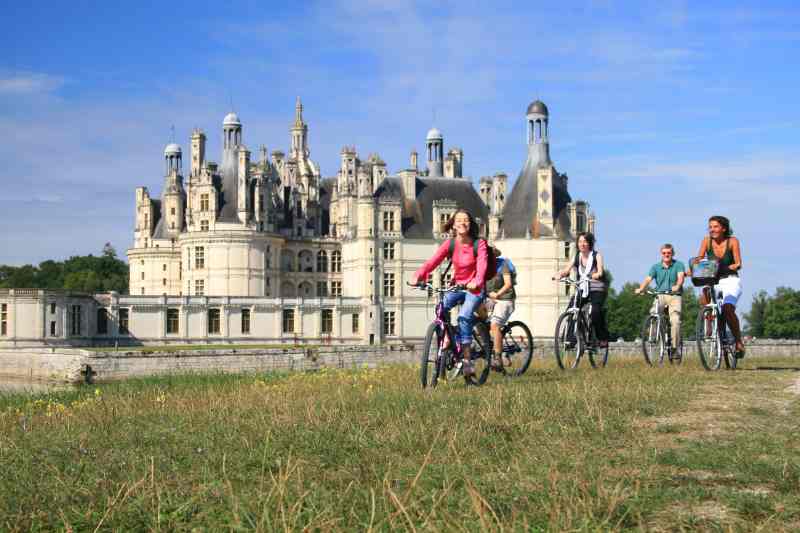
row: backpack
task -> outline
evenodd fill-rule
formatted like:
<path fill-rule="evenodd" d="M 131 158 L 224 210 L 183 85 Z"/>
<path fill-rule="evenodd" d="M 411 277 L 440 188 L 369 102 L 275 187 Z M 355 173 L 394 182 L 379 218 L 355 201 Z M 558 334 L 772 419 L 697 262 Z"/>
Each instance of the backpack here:
<path fill-rule="evenodd" d="M 487 273 L 497 273 L 498 261 L 491 246 L 489 246 L 487 241 Z M 452 238 L 449 241 L 448 255 L 446 256 L 451 260 L 444 272 L 445 276 L 452 266 L 452 256 L 454 252 L 455 242 Z M 478 254 L 479 241 L 484 239 L 473 239 L 473 255 L 477 260 Z"/>

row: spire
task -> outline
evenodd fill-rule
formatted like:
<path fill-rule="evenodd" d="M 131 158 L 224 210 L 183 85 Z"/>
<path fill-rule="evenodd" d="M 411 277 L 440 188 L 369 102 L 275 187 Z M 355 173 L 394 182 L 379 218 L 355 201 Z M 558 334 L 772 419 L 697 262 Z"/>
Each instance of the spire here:
<path fill-rule="evenodd" d="M 296 103 L 295 126 L 299 127 L 303 125 L 303 118 L 302 116 L 303 108 L 300 97 L 297 95 Z"/>

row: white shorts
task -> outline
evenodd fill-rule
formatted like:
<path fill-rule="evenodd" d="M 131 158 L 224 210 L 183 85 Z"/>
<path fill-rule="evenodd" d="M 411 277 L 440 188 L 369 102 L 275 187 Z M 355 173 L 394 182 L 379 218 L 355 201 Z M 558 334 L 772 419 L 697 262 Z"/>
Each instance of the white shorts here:
<path fill-rule="evenodd" d="M 502 326 L 506 324 L 509 318 L 514 311 L 514 300 L 494 300 L 493 307 L 491 312 L 490 321 L 499 325 Z"/>
<path fill-rule="evenodd" d="M 722 304 L 729 304 L 736 306 L 739 298 L 740 298 L 742 290 L 740 277 L 736 276 L 730 276 L 725 278 L 720 279 L 718 284 L 713 287 L 717 294 L 722 293 Z"/>

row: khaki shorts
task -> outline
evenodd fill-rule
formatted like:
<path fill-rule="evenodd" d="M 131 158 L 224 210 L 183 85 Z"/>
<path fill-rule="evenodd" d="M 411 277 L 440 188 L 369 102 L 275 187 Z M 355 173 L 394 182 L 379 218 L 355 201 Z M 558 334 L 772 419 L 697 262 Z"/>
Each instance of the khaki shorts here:
<path fill-rule="evenodd" d="M 493 306 L 491 312 L 490 321 L 501 326 L 505 325 L 515 308 L 513 300 L 493 300 Z"/>

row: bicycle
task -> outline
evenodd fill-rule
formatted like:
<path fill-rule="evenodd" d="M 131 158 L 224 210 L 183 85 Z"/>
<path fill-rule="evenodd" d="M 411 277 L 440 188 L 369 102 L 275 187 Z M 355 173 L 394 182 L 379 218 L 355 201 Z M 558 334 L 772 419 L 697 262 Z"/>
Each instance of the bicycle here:
<path fill-rule="evenodd" d="M 532 360 L 533 350 L 534 346 L 531 332 L 528 326 L 522 321 L 514 320 L 516 321 L 510 321 L 500 328 L 500 333 L 502 336 L 502 350 L 500 354 L 494 353 L 494 344 L 492 344 L 493 359 L 499 359 L 503 368 L 496 367 L 497 370 L 508 376 L 517 377 L 523 375 L 527 370 Z M 489 325 L 489 318 L 482 321 L 488 329 Z M 510 365 L 504 364 L 504 358 L 510 361 Z"/>
<path fill-rule="evenodd" d="M 576 291 L 567 308 L 559 317 L 556 324 L 554 343 L 554 351 L 557 362 L 561 370 L 576 369 L 585 351 L 593 368 L 601 368 L 606 366 L 608 358 L 608 346 L 601 347 L 591 320 L 591 302 L 581 296 L 580 283 L 567 278 L 563 278 L 559 281 L 573 287 Z"/>
<path fill-rule="evenodd" d="M 718 298 L 722 295 L 712 286 L 707 286 L 707 292 L 709 296 L 709 302 L 701 308 L 698 314 L 696 329 L 696 339 L 699 357 L 704 368 L 709 371 L 720 369 L 723 359 L 727 369 L 736 370 L 738 360 L 735 354 L 735 343 L 733 337 L 727 332 L 726 323 L 722 311 L 722 301 Z"/>
<path fill-rule="evenodd" d="M 457 337 L 449 316 L 444 309 L 444 293 L 455 292 L 466 289 L 464 285 L 453 285 L 448 287 L 436 288 L 428 282 L 409 286 L 421 290 L 437 292 L 437 301 L 434 318 L 427 329 L 420 360 L 420 380 L 423 388 L 435 388 L 440 378 L 451 381 L 461 374 L 463 356 L 461 344 L 455 341 Z M 470 360 L 474 367 L 474 374 L 464 375 L 465 383 L 472 385 L 484 385 L 490 371 L 492 354 L 491 341 L 487 327 L 482 321 L 478 320 L 473 328 L 473 341 L 470 347 Z"/>
<path fill-rule="evenodd" d="M 683 356 L 683 339 L 679 338 L 677 350 L 672 351 L 670 320 L 666 310 L 666 306 L 659 305 L 659 294 L 676 295 L 672 292 L 659 292 L 647 289 L 646 294 L 654 296 L 654 303 L 650 313 L 644 320 L 641 334 L 644 359 L 648 365 L 654 366 L 656 346 L 658 350 L 657 362 L 658 366 L 663 366 L 666 357 L 670 364 L 681 364 Z"/>

